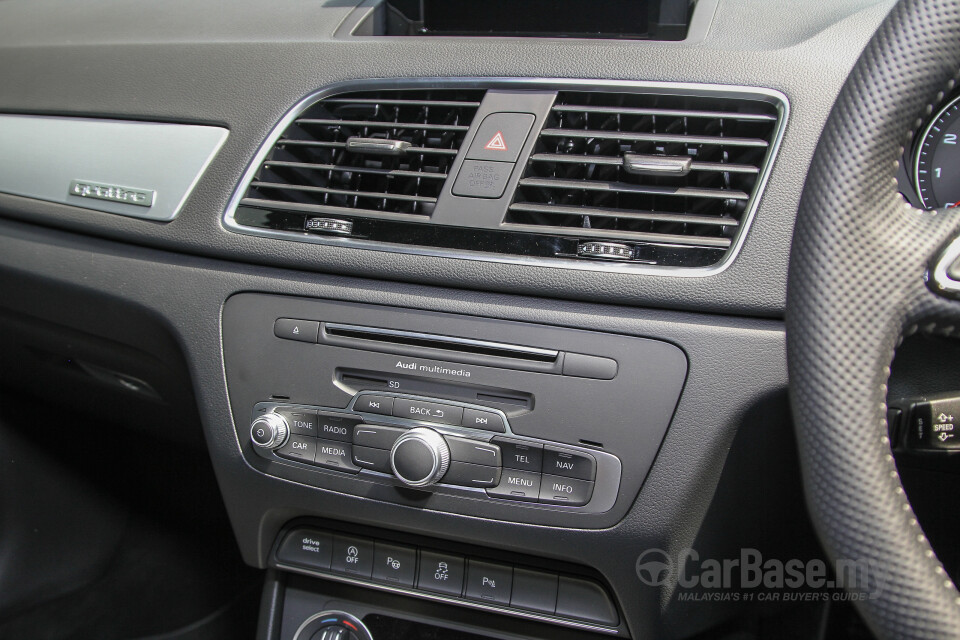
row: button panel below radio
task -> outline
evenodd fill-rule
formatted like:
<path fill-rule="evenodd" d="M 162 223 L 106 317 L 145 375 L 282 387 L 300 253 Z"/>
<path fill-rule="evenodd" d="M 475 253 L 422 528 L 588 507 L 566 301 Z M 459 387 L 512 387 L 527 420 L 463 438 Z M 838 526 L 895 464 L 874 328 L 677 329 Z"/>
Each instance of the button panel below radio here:
<path fill-rule="evenodd" d="M 397 480 L 397 466 L 393 459 L 398 440 L 422 432 L 435 438 L 441 450 L 446 445 L 447 461 L 431 483 L 416 486 L 421 490 L 434 481 L 441 487 L 460 487 L 497 500 L 563 507 L 583 507 L 589 504 L 593 496 L 598 466 L 597 458 L 586 450 L 510 435 L 507 417 L 498 410 L 442 400 L 363 392 L 357 395 L 346 410 L 277 403 L 259 403 L 255 409 L 255 417 L 272 412 L 287 421 L 290 433 L 278 449 L 267 451 L 255 446 L 260 455 L 275 456 L 290 461 L 349 474 L 375 474 Z M 463 428 L 464 421 L 478 426 L 468 429 Z M 493 433 L 508 433 L 504 437 Z"/>

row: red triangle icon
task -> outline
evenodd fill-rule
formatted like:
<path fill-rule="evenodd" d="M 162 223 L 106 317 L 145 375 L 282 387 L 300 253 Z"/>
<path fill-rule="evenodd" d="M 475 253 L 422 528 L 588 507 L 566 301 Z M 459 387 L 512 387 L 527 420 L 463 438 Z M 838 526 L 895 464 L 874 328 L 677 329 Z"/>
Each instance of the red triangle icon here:
<path fill-rule="evenodd" d="M 503 136 L 502 131 L 498 131 L 484 147 L 485 150 L 507 151 L 507 146 Z"/>

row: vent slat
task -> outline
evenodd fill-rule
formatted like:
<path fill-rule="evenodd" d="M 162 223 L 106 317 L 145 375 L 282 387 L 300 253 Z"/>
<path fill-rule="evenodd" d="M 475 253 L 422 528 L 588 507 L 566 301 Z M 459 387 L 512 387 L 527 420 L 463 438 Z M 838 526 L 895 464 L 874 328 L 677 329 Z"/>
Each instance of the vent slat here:
<path fill-rule="evenodd" d="M 343 215 L 361 217 L 373 217 L 381 219 L 404 221 L 414 221 L 421 220 L 423 216 L 412 214 L 387 212 L 373 209 L 297 203 L 259 198 L 242 198 L 239 205 L 275 210 L 292 211 L 307 213 L 313 213 L 329 215 Z"/>
<path fill-rule="evenodd" d="M 346 142 L 332 142 L 308 140 L 289 139 L 281 138 L 276 144 L 276 146 L 298 146 L 337 149 L 346 149 Z M 428 154 L 454 156 L 458 153 L 458 149 L 427 148 L 423 147 L 409 147 L 404 150 L 405 154 Z"/>
<path fill-rule="evenodd" d="M 256 181 L 251 184 L 251 187 L 261 189 L 302 191 L 335 195 L 357 196 L 361 198 L 399 200 L 410 202 L 436 203 L 437 198 L 385 192 L 366 192 L 306 185 L 288 184 Z"/>
<path fill-rule="evenodd" d="M 503 226 L 511 230 L 529 233 L 546 233 L 594 239 L 629 240 L 630 241 L 698 247 L 720 248 L 725 249 L 730 247 L 732 242 L 729 238 L 700 237 L 687 235 L 650 233 L 602 229 L 533 225 L 511 223 Z"/>
<path fill-rule="evenodd" d="M 681 187 L 664 187 L 652 185 L 643 185 L 620 182 L 611 182 L 584 180 L 567 180 L 555 178 L 522 178 L 519 186 L 539 187 L 549 189 L 557 189 L 599 191 L 625 193 L 704 198 L 743 200 L 749 200 L 750 196 L 744 192 L 735 190 Z"/>
<path fill-rule="evenodd" d="M 342 172 L 349 173 L 359 173 L 388 176 L 439 179 L 447 179 L 447 173 L 434 173 L 428 172 L 384 169 L 326 164 L 317 164 L 283 161 L 265 161 L 263 166 L 295 168 L 309 170 Z"/>
<path fill-rule="evenodd" d="M 575 215 L 597 217 L 620 218 L 638 220 L 731 227 L 739 226 L 739 221 L 732 217 L 728 216 L 719 217 L 684 214 L 675 214 L 649 211 L 638 211 L 623 209 L 610 209 L 594 207 L 578 207 L 547 204 L 515 203 L 509 206 L 511 210 L 548 215 Z"/>
<path fill-rule="evenodd" d="M 623 165 L 623 158 L 616 156 L 591 156 L 571 155 L 552 153 L 538 153 L 532 155 L 530 159 L 533 162 L 548 162 L 578 164 L 596 164 L 618 166 Z M 755 174 L 759 173 L 759 167 L 751 165 L 744 165 L 714 162 L 700 162 L 694 161 L 691 165 L 691 171 L 710 171 Z"/>
<path fill-rule="evenodd" d="M 557 137 L 595 139 L 622 141 L 653 142 L 674 143 L 692 145 L 705 145 L 766 148 L 769 144 L 766 140 L 716 136 L 681 135 L 672 134 L 642 133 L 627 131 L 595 130 L 563 129 L 551 128 L 542 130 L 541 135 L 547 137 Z"/>
<path fill-rule="evenodd" d="M 382 122 L 363 120 L 312 119 L 298 119 L 294 122 L 299 125 L 318 125 L 338 127 L 342 126 L 360 128 L 378 128 L 401 129 L 430 130 L 461 132 L 466 132 L 470 126 L 439 124 L 399 122 Z"/>
<path fill-rule="evenodd" d="M 731 119 L 735 120 L 776 122 L 776 116 L 769 114 L 746 113 L 700 110 L 667 109 L 645 108 L 613 107 L 607 107 L 588 105 L 564 105 L 554 105 L 553 110 L 558 112 L 593 113 L 623 115 L 641 115 L 686 118 Z"/>
<path fill-rule="evenodd" d="M 387 216 L 391 214 L 428 218 L 432 215 L 451 168 L 485 94 L 485 89 L 443 88 L 439 89 L 386 89 L 341 94 L 321 99 L 304 109 L 282 133 L 259 167 L 245 195 L 251 201 L 264 200 L 277 208 L 292 211 L 338 213 L 361 211 Z M 378 153 L 347 143 L 359 133 L 364 138 L 374 138 L 392 152 Z"/>
<path fill-rule="evenodd" d="M 386 105 L 395 106 L 404 105 L 415 106 L 438 107 L 477 108 L 481 105 L 479 101 L 456 101 L 434 100 L 429 101 L 405 99 L 358 98 L 328 98 L 323 101 L 327 104 L 353 104 Z"/>

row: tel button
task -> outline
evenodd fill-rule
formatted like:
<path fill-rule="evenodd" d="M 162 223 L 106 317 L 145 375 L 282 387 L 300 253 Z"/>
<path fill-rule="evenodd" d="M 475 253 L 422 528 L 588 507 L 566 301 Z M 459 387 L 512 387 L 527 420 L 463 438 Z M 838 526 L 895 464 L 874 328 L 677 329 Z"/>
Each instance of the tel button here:
<path fill-rule="evenodd" d="M 543 456 L 543 445 L 500 438 L 495 438 L 491 441 L 500 447 L 502 454 L 503 466 L 510 468 L 538 473 L 541 471 Z"/>

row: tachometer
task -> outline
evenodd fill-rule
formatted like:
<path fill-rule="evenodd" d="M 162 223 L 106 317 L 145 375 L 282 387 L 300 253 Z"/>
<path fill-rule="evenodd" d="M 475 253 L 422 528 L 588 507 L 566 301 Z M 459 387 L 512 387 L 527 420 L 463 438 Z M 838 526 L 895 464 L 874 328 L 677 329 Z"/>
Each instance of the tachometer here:
<path fill-rule="evenodd" d="M 960 206 L 960 140 L 960 96 L 941 110 L 927 128 L 920 142 L 916 157 L 914 169 L 914 179 L 918 194 L 925 208 L 930 209 Z"/>

